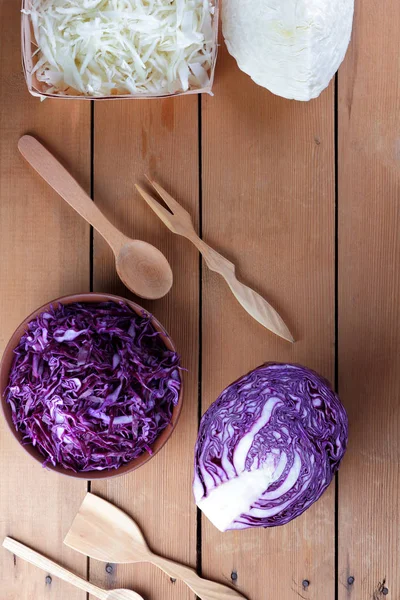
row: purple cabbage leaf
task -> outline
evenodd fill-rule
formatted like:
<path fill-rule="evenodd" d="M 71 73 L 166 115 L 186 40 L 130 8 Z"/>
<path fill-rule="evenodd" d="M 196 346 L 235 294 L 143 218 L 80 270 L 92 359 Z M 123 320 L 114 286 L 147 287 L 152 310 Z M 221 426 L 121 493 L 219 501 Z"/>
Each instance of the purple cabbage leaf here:
<path fill-rule="evenodd" d="M 343 457 L 347 446 L 348 424 L 345 409 L 327 381 L 313 371 L 299 365 L 266 363 L 238 380 L 223 391 L 202 417 L 195 452 L 195 469 L 193 487 L 196 504 L 220 531 L 253 527 L 268 527 L 286 524 L 303 513 L 319 498 L 329 485 Z"/>

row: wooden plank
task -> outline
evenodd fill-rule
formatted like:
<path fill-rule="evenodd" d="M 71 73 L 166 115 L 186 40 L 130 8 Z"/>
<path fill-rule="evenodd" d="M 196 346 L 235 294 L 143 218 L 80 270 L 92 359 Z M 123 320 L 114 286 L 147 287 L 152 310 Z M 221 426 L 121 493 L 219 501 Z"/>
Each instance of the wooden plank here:
<path fill-rule="evenodd" d="M 29 96 L 21 71 L 19 32 L 19 3 L 0 0 L 0 53 L 1 57 L 0 90 L 0 253 L 0 348 L 1 352 L 12 332 L 25 316 L 45 302 L 62 295 L 74 292 L 87 291 L 89 284 L 89 229 L 83 222 L 28 166 L 17 151 L 17 141 L 24 132 L 36 135 L 58 155 L 84 186 L 88 187 L 90 180 L 90 105 L 62 100 L 41 102 Z M 0 429 L 0 541 L 8 534 L 55 558 L 79 573 L 86 573 L 86 559 L 62 545 L 63 537 L 82 499 L 87 484 L 45 471 L 18 447 L 1 420 Z M 41 599 L 50 594 L 60 600 L 83 600 L 84 594 L 55 579 L 50 585 L 45 583 L 46 574 L 1 550 L 0 555 L 0 597 L 9 600 Z"/>
<path fill-rule="evenodd" d="M 137 301 L 154 313 L 167 329 L 182 355 L 183 365 L 189 370 L 185 377 L 184 408 L 176 432 L 163 450 L 146 465 L 128 476 L 107 482 L 94 482 L 91 490 L 113 501 L 137 519 L 154 550 L 167 556 L 194 565 L 196 560 L 196 513 L 191 494 L 193 451 L 197 427 L 198 393 L 198 309 L 199 263 L 198 254 L 188 242 L 171 234 L 134 190 L 134 182 L 143 182 L 144 173 L 149 173 L 183 203 L 197 222 L 198 210 L 198 101 L 196 97 L 150 101 L 121 101 L 95 106 L 95 201 L 104 212 L 125 234 L 151 242 L 160 248 L 170 261 L 174 274 L 174 287 L 165 299 L 154 302 Z M 143 593 L 146 599 L 159 598 L 187 598 L 191 595 L 181 583 L 173 583 L 153 567 L 138 565 L 115 567 L 112 573 L 107 575 L 104 565 L 91 563 L 91 575 L 106 586 L 125 585 Z M 94 250 L 94 290 L 99 291 L 113 291 L 128 297 L 128 292 L 116 278 L 112 255 L 101 239 L 96 236 Z"/>
<path fill-rule="evenodd" d="M 214 401 L 225 386 L 265 361 L 299 362 L 313 368 L 332 380 L 334 373 L 334 129 L 333 85 L 316 101 L 309 103 L 294 103 L 273 96 L 239 71 L 234 61 L 223 47 L 219 56 L 214 98 L 207 98 L 203 104 L 203 211 L 204 239 L 237 264 L 239 275 L 272 302 L 286 320 L 298 342 L 293 346 L 275 337 L 250 318 L 235 300 L 223 281 L 204 267 L 203 290 L 203 411 Z M 282 528 L 220 533 L 206 518 L 202 518 L 202 562 L 204 575 L 230 582 L 232 573 L 237 573 L 237 586 L 249 599 L 272 598 L 295 600 L 299 596 L 321 600 L 332 600 L 334 593 L 334 485 L 330 486 L 324 497 L 300 518 Z M 311 582 L 305 594 L 302 584 L 303 579 Z"/>
<path fill-rule="evenodd" d="M 339 477 L 339 598 L 357 600 L 368 598 L 398 598 L 400 594 L 400 520 L 399 516 L 400 462 L 399 443 L 400 421 L 399 398 L 400 377 L 398 353 L 400 338 L 399 298 L 400 294 L 400 192 L 399 169 L 400 147 L 400 103 L 399 40 L 400 14 L 396 0 L 385 3 L 385 11 L 377 11 L 373 0 L 357 2 L 352 44 L 339 78 L 339 393 L 349 413 L 350 427 L 350 446 Z M 348 577 L 354 577 L 354 583 L 349 586 Z"/>

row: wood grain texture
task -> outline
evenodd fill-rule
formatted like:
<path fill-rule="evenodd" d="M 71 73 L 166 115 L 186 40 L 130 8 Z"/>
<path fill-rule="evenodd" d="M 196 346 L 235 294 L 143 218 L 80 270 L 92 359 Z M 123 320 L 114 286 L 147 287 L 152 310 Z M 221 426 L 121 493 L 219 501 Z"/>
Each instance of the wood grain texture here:
<path fill-rule="evenodd" d="M 246 315 L 217 276 L 203 268 L 203 313 L 202 320 L 203 350 L 203 411 L 215 400 L 224 387 L 251 369 L 268 360 L 299 362 L 314 368 L 332 381 L 334 372 L 334 113 L 332 85 L 317 101 L 304 104 L 291 102 L 272 96 L 239 71 L 226 50 L 221 49 L 216 76 L 215 97 L 203 100 L 203 239 L 238 265 L 240 278 L 269 298 L 280 313 L 298 341 L 293 346 L 274 336 Z M 296 600 L 301 596 L 316 600 L 332 600 L 334 596 L 334 484 L 321 499 L 301 517 L 282 528 L 220 533 L 206 518 L 202 517 L 202 563 L 204 576 L 230 582 L 232 573 L 239 589 L 251 600 L 267 599 Z M 305 593 L 302 580 L 309 580 L 310 584 Z"/>
<path fill-rule="evenodd" d="M 141 528 L 153 551 L 195 567 L 196 561 L 196 511 L 191 492 L 193 452 L 197 428 L 198 394 L 198 332 L 199 264 L 198 253 L 187 241 L 178 239 L 160 222 L 135 189 L 134 183 L 144 183 L 146 173 L 168 188 L 193 216 L 195 224 L 198 220 L 198 102 L 195 96 L 166 100 L 99 103 L 95 108 L 94 157 L 95 181 L 95 201 L 111 221 L 128 236 L 153 243 L 167 256 L 174 274 L 174 287 L 164 299 L 152 302 L 137 301 L 154 314 L 167 329 L 181 354 L 183 365 L 189 370 L 184 375 L 184 397 L 182 414 L 176 430 L 164 449 L 146 465 L 128 476 L 110 482 L 92 484 L 92 492 L 102 495 L 133 516 Z M 105 565 L 91 561 L 90 574 L 105 587 L 112 587 L 116 579 L 119 586 L 132 587 L 148 600 L 160 598 L 176 600 L 193 597 L 181 581 L 173 582 L 153 566 L 145 565 L 114 566 L 111 574 L 106 574 Z M 128 292 L 116 279 L 110 251 L 97 235 L 94 242 L 94 290 L 113 290 L 126 296 Z"/>
<path fill-rule="evenodd" d="M 17 147 L 19 136 L 31 132 L 50 147 L 86 188 L 90 181 L 90 107 L 86 104 L 57 100 L 42 103 L 28 94 L 21 70 L 19 26 L 20 16 L 18 1 L 0 0 L 0 50 L 1 62 L 0 85 L 0 256 L 0 348 L 1 352 L 15 327 L 33 310 L 45 302 L 64 294 L 88 290 L 89 283 L 89 230 L 84 223 L 30 168 L 19 154 Z M 46 472 L 20 449 L 1 421 L 0 426 L 0 539 L 9 534 L 84 574 L 87 562 L 62 545 L 63 536 L 82 498 L 86 484 Z M 56 580 L 46 586 L 44 574 L 0 549 L 0 600 L 29 600 L 34 597 L 40 600 L 51 593 L 59 600 L 84 600 L 85 593 L 73 590 L 66 584 Z"/>
<path fill-rule="evenodd" d="M 394 0 L 387 2 L 384 11 L 376 11 L 376 4 L 371 0 L 356 3 L 353 41 L 339 77 L 339 354 L 339 392 L 349 413 L 350 429 L 349 449 L 339 476 L 339 600 L 400 598 L 400 404 L 399 400 L 400 378 L 399 360 L 400 322 L 399 300 L 400 294 L 400 75 L 399 65 L 400 47 L 400 15 L 398 3 Z M 348 577 L 354 577 L 354 584 L 348 585 Z"/>

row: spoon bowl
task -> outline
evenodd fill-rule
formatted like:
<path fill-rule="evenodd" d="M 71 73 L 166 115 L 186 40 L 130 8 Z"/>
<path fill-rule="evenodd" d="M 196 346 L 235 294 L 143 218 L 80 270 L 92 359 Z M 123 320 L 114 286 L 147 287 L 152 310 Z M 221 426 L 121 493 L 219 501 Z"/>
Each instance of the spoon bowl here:
<path fill-rule="evenodd" d="M 131 590 L 125 589 L 116 589 L 112 590 L 108 590 L 107 593 L 106 599 L 109 600 L 138 600 L 138 594 L 135 592 Z"/>
<path fill-rule="evenodd" d="M 117 272 L 122 282 L 131 290 L 135 290 L 135 294 L 143 298 L 150 299 L 157 299 L 167 294 L 172 287 L 173 279 L 172 271 L 168 262 L 164 255 L 155 247 L 145 241 L 127 239 L 116 255 L 116 266 Z"/>

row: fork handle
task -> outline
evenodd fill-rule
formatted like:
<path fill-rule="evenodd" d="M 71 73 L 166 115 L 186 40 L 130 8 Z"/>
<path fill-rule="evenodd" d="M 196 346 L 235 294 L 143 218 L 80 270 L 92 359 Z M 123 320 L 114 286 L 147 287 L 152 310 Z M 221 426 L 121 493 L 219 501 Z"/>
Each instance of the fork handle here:
<path fill-rule="evenodd" d="M 152 555 L 150 562 L 157 566 L 166 573 L 169 577 L 182 580 L 197 596 L 203 600 L 246 600 L 244 596 L 237 591 L 227 586 L 199 577 L 194 569 L 168 559 L 154 555 Z"/>
<path fill-rule="evenodd" d="M 200 238 L 196 234 L 192 234 L 187 238 L 198 248 L 210 270 L 217 272 L 225 279 L 231 291 L 243 308 L 257 321 L 265 327 L 277 335 L 293 343 L 294 339 L 285 323 L 276 310 L 259 294 L 249 287 L 240 282 L 235 275 L 235 265 L 228 260 L 208 245 Z"/>
<path fill-rule="evenodd" d="M 3 547 L 15 555 L 36 566 L 48 573 L 57 577 L 71 584 L 80 589 L 93 595 L 101 600 L 107 600 L 108 593 L 64 568 L 42 555 L 21 543 L 7 536 L 3 542 Z"/>
<path fill-rule="evenodd" d="M 194 232 L 186 236 L 196 247 L 202 255 L 209 269 L 221 275 L 228 281 L 235 273 L 235 265 L 202 240 L 195 232 Z"/>

